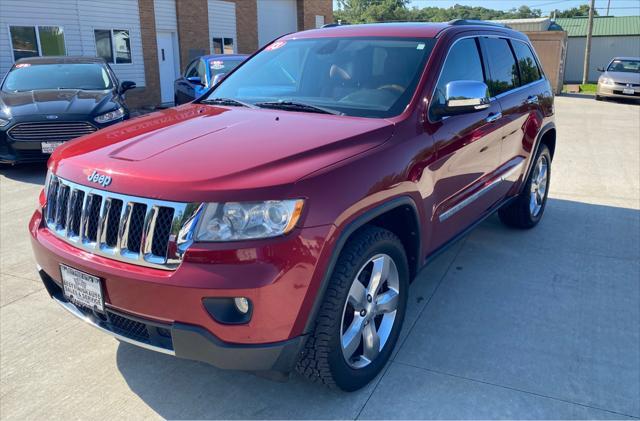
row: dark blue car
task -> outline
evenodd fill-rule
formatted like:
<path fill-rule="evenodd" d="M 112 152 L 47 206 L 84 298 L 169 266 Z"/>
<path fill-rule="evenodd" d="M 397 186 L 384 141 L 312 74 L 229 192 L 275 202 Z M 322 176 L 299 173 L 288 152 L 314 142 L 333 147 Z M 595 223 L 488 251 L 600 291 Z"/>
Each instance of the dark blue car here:
<path fill-rule="evenodd" d="M 176 105 L 192 101 L 201 95 L 218 82 L 226 74 L 235 68 L 249 56 L 247 55 L 233 54 L 219 54 L 213 55 L 202 56 L 192 61 L 186 68 L 182 76 L 174 82 L 174 90 L 175 94 L 174 101 Z"/>

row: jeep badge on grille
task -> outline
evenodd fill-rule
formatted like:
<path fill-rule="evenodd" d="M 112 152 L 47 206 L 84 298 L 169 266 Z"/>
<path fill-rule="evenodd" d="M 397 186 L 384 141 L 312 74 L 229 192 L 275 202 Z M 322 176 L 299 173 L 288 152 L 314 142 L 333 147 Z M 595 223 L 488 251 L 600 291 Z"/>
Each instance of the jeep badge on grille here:
<path fill-rule="evenodd" d="M 88 181 L 91 182 L 99 184 L 104 187 L 106 187 L 111 184 L 112 179 L 111 178 L 111 177 L 103 174 L 99 174 L 95 169 L 92 174 L 88 176 Z"/>

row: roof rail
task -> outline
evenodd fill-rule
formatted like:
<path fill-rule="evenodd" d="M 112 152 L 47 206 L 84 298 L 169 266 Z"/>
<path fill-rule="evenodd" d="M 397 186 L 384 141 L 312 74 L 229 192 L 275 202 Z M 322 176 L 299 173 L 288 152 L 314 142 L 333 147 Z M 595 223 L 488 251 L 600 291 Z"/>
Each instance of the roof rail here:
<path fill-rule="evenodd" d="M 506 28 L 510 28 L 509 26 L 501 23 L 481 20 L 461 19 L 455 19 L 448 22 L 449 25 L 455 25 L 453 26 L 462 25 L 473 25 L 492 26 Z"/>

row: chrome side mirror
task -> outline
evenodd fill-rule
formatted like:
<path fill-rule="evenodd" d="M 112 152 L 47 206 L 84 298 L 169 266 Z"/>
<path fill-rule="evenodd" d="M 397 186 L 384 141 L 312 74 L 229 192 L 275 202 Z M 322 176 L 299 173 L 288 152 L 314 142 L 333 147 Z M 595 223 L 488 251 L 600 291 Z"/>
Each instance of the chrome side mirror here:
<path fill-rule="evenodd" d="M 490 98 L 488 86 L 483 82 L 467 80 L 459 80 L 447 83 L 445 90 L 445 107 L 444 115 L 454 114 L 477 111 L 490 107 Z"/>

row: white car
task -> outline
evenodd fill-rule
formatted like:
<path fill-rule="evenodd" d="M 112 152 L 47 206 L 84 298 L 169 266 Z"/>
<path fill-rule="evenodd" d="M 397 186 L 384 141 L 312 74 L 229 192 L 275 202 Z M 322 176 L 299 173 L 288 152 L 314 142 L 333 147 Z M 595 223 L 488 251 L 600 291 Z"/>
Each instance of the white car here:
<path fill-rule="evenodd" d="M 640 57 L 616 57 L 611 60 L 606 69 L 602 68 L 597 69 L 603 73 L 599 78 L 597 86 L 596 100 L 601 100 L 604 98 L 627 98 L 640 100 Z"/>

